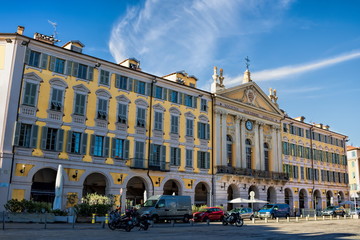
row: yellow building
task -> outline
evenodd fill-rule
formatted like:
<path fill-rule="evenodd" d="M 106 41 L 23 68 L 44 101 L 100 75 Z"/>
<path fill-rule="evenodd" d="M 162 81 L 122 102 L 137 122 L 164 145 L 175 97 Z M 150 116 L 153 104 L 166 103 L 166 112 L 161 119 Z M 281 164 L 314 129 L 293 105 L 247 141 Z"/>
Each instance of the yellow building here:
<path fill-rule="evenodd" d="M 360 188 L 360 160 L 359 162 L 360 156 L 360 149 L 359 147 L 347 146 L 348 169 L 349 177 L 350 194 L 351 200 L 358 199 L 360 195 L 359 186 Z"/>
<path fill-rule="evenodd" d="M 38 34 L 32 39 L 23 35 L 23 28 L 19 28 L 17 34 L 0 34 L 0 74 L 9 86 L 0 90 L 8 105 L 1 105 L 1 110 L 7 113 L 2 121 L 6 138 L 2 137 L 2 151 L 10 154 L 1 160 L 9 164 L 3 170 L 11 174 L 3 181 L 7 183 L 3 188 L 6 197 L 0 202 L 1 208 L 5 200 L 13 198 L 52 202 L 54 195 L 54 186 L 57 168 L 60 163 L 65 171 L 63 206 L 68 205 L 66 195 L 76 194 L 79 199 L 87 193 L 112 194 L 118 196 L 123 188 L 122 206 L 140 204 L 146 197 L 157 194 L 191 195 L 194 203 L 211 205 L 211 158 L 212 140 L 210 129 L 212 122 L 212 101 L 211 94 L 196 88 L 196 78 L 181 72 L 162 77 L 155 76 L 141 71 L 139 60 L 129 59 L 117 64 L 83 54 L 84 44 L 78 41 L 67 42 L 63 47 L 55 46 L 53 37 Z M 12 49 L 14 53 L 9 57 Z"/>
<path fill-rule="evenodd" d="M 304 117 L 292 118 L 286 116 L 282 122 L 282 155 L 284 172 L 289 174 L 289 181 L 285 187 L 285 202 L 289 203 L 295 210 L 307 208 L 315 209 L 319 210 L 331 205 L 337 205 L 342 201 L 349 199 L 346 148 L 346 144 L 347 136 L 331 131 L 329 126 L 321 124 L 312 124 L 306 123 Z"/>

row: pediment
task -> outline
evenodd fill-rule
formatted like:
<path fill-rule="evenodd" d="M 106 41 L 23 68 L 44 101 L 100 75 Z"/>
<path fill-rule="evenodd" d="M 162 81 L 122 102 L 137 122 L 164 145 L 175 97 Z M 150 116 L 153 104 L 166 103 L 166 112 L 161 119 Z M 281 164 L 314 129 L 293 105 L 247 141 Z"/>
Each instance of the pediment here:
<path fill-rule="evenodd" d="M 278 107 L 275 101 L 270 99 L 261 89 L 257 84 L 253 82 L 243 84 L 221 91 L 218 95 L 246 104 L 265 111 L 277 114 L 283 115 L 282 111 Z"/>

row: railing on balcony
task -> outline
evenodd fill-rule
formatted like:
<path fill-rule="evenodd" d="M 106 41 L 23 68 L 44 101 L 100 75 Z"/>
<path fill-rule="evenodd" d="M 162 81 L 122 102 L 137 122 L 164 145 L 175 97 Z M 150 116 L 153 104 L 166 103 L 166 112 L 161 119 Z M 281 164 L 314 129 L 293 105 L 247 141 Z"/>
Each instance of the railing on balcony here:
<path fill-rule="evenodd" d="M 257 178 L 269 179 L 286 181 L 290 179 L 287 173 L 268 171 L 251 169 L 243 168 L 236 168 L 228 166 L 217 166 L 217 173 L 222 174 L 220 173 L 225 173 L 243 176 L 247 176 Z"/>
<path fill-rule="evenodd" d="M 154 161 L 152 160 L 148 161 L 148 159 L 145 159 L 133 158 L 129 160 L 131 161 L 130 166 L 131 168 L 142 169 L 147 169 L 157 171 L 170 171 L 169 163 L 161 161 Z"/>

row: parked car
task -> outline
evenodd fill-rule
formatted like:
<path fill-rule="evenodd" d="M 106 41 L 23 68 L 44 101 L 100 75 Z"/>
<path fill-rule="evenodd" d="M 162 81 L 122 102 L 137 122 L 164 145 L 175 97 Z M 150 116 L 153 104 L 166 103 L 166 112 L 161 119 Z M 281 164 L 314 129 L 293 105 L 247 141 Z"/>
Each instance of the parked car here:
<path fill-rule="evenodd" d="M 221 208 L 217 207 L 207 207 L 199 210 L 199 212 L 197 212 L 193 213 L 193 220 L 196 222 L 204 222 L 208 220 L 208 219 L 211 221 L 222 221 L 224 217 L 224 212 Z"/>
<path fill-rule="evenodd" d="M 244 219 L 248 219 L 252 220 L 254 217 L 254 213 L 252 209 L 251 208 L 247 208 L 241 207 L 243 208 L 236 208 L 229 211 L 229 213 L 234 212 L 238 212 L 241 216 Z"/>
<path fill-rule="evenodd" d="M 265 218 L 270 218 L 284 217 L 286 218 L 290 216 L 290 208 L 288 204 L 265 204 L 258 212 L 258 217 L 260 217 L 260 219 Z"/>
<path fill-rule="evenodd" d="M 341 206 L 330 206 L 325 209 L 321 211 L 321 215 L 324 216 L 335 216 L 339 215 L 340 216 L 344 216 L 345 214 L 345 209 Z"/>
<path fill-rule="evenodd" d="M 359 215 L 360 217 L 360 207 L 358 207 L 355 209 L 356 208 L 350 209 L 349 214 L 352 215 Z"/>

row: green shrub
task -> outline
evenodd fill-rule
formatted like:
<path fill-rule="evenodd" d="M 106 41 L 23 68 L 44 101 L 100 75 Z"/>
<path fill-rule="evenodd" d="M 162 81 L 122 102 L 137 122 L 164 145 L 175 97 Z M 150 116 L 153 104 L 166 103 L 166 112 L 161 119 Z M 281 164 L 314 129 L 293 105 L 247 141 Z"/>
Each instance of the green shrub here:
<path fill-rule="evenodd" d="M 8 201 L 4 206 L 5 209 L 9 212 L 15 213 L 16 212 L 24 212 L 24 208 L 25 209 L 23 205 L 20 200 L 14 199 L 12 199 Z"/>
<path fill-rule="evenodd" d="M 16 199 L 11 199 L 4 205 L 5 209 L 10 212 L 20 212 L 35 213 L 50 212 L 51 210 L 51 205 L 50 203 L 42 202 L 35 202 L 30 200 L 26 200 L 24 199 L 20 201 L 19 201 Z"/>
<path fill-rule="evenodd" d="M 114 204 L 114 196 L 112 195 L 107 196 L 99 195 L 96 193 L 91 193 L 82 198 L 82 203 L 75 205 L 74 209 L 78 216 L 92 216 L 92 214 L 103 215 L 104 215 L 110 211 Z"/>
<path fill-rule="evenodd" d="M 54 210 L 52 210 L 51 213 L 52 213 L 56 216 L 67 216 L 68 214 L 68 212 L 64 210 L 56 209 Z"/>

